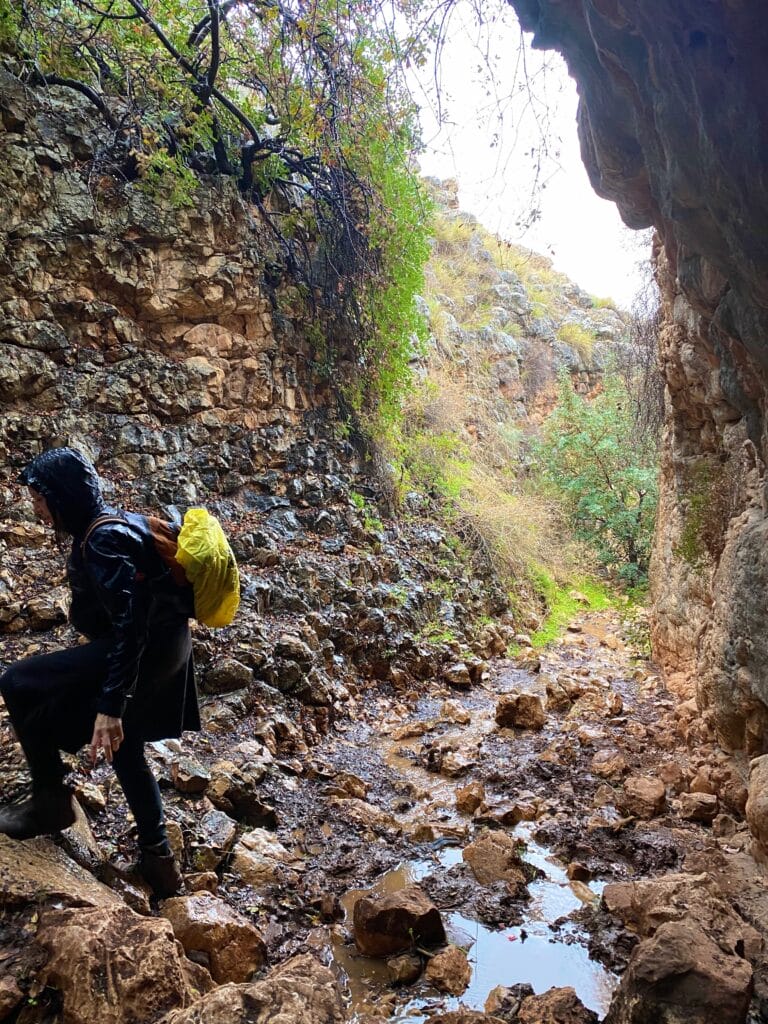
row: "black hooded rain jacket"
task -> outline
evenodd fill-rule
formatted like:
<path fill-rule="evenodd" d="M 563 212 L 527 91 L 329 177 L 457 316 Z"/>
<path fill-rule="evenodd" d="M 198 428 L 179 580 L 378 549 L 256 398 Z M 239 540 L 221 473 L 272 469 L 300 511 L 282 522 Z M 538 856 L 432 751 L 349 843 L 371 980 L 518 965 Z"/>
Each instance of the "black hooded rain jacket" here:
<path fill-rule="evenodd" d="M 72 593 L 70 621 L 76 630 L 92 640 L 109 640 L 106 674 L 96 708 L 97 712 L 121 718 L 147 741 L 180 735 L 183 730 L 200 728 L 188 622 L 194 611 L 192 588 L 178 586 L 156 550 L 147 518 L 111 508 L 103 500 L 99 480 L 92 465 L 75 449 L 57 448 L 41 454 L 24 470 L 21 480 L 44 497 L 57 520 L 73 538 L 66 572 Z M 176 664 L 170 675 L 153 670 L 153 664 Z M 118 520 L 102 523 L 89 533 L 93 521 L 105 515 Z M 181 658 L 170 657 L 169 645 L 180 645 Z"/>

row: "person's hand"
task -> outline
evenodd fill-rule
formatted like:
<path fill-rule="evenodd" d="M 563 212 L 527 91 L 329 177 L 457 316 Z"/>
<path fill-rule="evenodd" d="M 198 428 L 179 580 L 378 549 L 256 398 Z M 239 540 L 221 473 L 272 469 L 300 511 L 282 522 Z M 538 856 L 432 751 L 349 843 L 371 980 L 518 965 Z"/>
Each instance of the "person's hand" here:
<path fill-rule="evenodd" d="M 124 738 L 122 723 L 120 718 L 99 713 L 96 717 L 92 739 L 90 745 L 89 751 L 92 764 L 95 765 L 99 749 L 103 749 L 106 760 L 111 763 Z"/>

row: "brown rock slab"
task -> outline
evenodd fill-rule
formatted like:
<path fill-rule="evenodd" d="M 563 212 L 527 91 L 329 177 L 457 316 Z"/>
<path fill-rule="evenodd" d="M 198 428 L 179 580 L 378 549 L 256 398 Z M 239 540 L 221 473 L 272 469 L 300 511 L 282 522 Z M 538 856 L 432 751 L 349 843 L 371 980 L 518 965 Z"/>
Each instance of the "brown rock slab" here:
<path fill-rule="evenodd" d="M 585 1007 L 572 987 L 551 988 L 543 994 L 530 996 L 523 1001 L 518 1018 L 519 1024 L 598 1024 L 598 1015 Z"/>
<path fill-rule="evenodd" d="M 602 778 L 617 779 L 624 775 L 627 770 L 627 764 L 623 756 L 620 751 L 611 749 L 604 749 L 596 752 L 591 761 L 591 771 Z"/>
<path fill-rule="evenodd" d="M 274 969 L 262 980 L 252 983 L 223 985 L 188 1007 L 168 1013 L 156 1024 L 343 1024 L 346 1018 L 335 975 L 310 955 L 303 955 L 294 958 Z"/>
<path fill-rule="evenodd" d="M 388 956 L 408 949 L 415 944 L 430 946 L 441 945 L 445 940 L 445 932 L 439 911 L 419 886 L 411 885 L 401 890 L 378 897 L 363 897 L 355 903 L 353 914 L 353 928 L 356 947 L 364 955 L 380 957 Z"/>
<path fill-rule="evenodd" d="M 546 714 L 541 697 L 535 694 L 513 692 L 502 696 L 497 703 L 495 717 L 497 725 L 501 728 L 514 728 L 536 730 L 542 730 L 546 722 Z"/>
<path fill-rule="evenodd" d="M 659 1024 L 744 1024 L 752 995 L 753 985 L 752 967 L 744 958 L 726 951 L 709 937 L 701 926 L 689 918 L 662 924 L 651 938 L 643 940 L 634 950 L 604 1024 L 644 1024 L 649 1021 Z"/>
<path fill-rule="evenodd" d="M 507 833 L 495 831 L 485 831 L 477 840 L 465 847 L 462 854 L 463 858 L 470 866 L 477 880 L 483 885 L 489 885 L 494 882 L 502 880 L 514 885 L 526 882 L 517 842 Z"/>
<path fill-rule="evenodd" d="M 627 778 L 624 783 L 623 790 L 617 800 L 617 804 L 623 813 L 644 819 L 649 819 L 661 814 L 664 810 L 666 802 L 666 793 L 664 784 L 660 779 L 647 776 L 634 775 Z"/>
<path fill-rule="evenodd" d="M 337 807 L 344 815 L 347 820 L 359 827 L 377 832 L 382 832 L 399 828 L 397 820 L 385 811 L 363 800 L 352 798 L 344 798 L 334 797 L 328 802 L 333 806 Z"/>
<path fill-rule="evenodd" d="M 142 1024 L 153 1021 L 170 1010 L 188 1005 L 200 992 L 210 988 L 212 983 L 206 971 L 187 961 L 168 921 L 139 916 L 125 906 L 49 909 L 42 914 L 36 940 L 50 956 L 42 974 L 43 983 L 61 992 L 65 1024 Z"/>
<path fill-rule="evenodd" d="M 713 794 L 701 792 L 682 793 L 680 800 L 680 817 L 685 820 L 709 823 L 713 821 L 718 811 L 718 798 Z"/>
<path fill-rule="evenodd" d="M 459 812 L 470 815 L 474 813 L 482 804 L 485 798 L 485 790 L 482 783 L 476 781 L 470 783 L 466 786 L 458 788 L 456 792 L 456 807 Z"/>
<path fill-rule="evenodd" d="M 83 869 L 48 839 L 40 838 L 18 843 L 0 834 L 0 905 L 9 908 L 21 907 L 29 903 L 55 901 L 66 906 L 99 907 L 112 907 L 122 905 L 120 898 L 108 887 L 97 882 L 91 873 Z"/>
<path fill-rule="evenodd" d="M 462 994 L 468 986 L 471 978 L 471 968 L 466 953 L 457 946 L 451 945 L 430 959 L 424 973 L 425 980 L 440 991 L 456 996 Z"/>
<path fill-rule="evenodd" d="M 170 921 L 174 932 L 187 953 L 200 952 L 208 954 L 211 976 L 218 983 L 247 981 L 264 963 L 266 954 L 265 945 L 258 931 L 249 920 L 211 893 L 200 891 L 191 895 L 168 899 L 162 905 L 161 914 Z"/>

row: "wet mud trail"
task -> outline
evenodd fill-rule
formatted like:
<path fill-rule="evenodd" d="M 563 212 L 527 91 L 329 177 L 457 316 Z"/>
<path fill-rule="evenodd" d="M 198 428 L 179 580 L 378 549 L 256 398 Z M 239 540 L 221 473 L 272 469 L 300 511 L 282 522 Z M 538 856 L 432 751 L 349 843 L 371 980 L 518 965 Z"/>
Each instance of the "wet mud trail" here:
<path fill-rule="evenodd" d="M 617 611 L 583 614 L 556 645 L 538 655 L 531 650 L 490 664 L 480 684 L 464 690 L 436 684 L 426 693 L 381 694 L 363 716 L 315 752 L 313 778 L 287 817 L 304 816 L 299 845 L 307 861 L 303 887 L 313 895 L 320 919 L 307 938 L 338 970 L 359 1024 L 388 1020 L 418 1024 L 432 1013 L 462 1006 L 481 1011 L 493 987 L 529 983 L 538 994 L 554 986 L 572 985 L 584 1004 L 603 1018 L 636 938 L 599 906 L 605 883 L 652 877 L 680 869 L 689 858 L 717 852 L 711 824 L 682 818 L 676 795 L 697 766 L 688 764 L 686 733 L 694 727 L 654 670 L 634 649 Z M 352 937 L 352 907 L 361 895 L 396 891 L 416 881 L 440 909 L 449 941 L 466 951 L 472 975 L 461 994 L 443 995 L 423 979 L 399 985 L 396 970 L 384 960 L 358 956 Z M 466 848 L 492 835 L 513 837 L 525 880 L 511 884 L 486 846 L 469 864 Z M 497 709 L 515 693 L 541 698 L 522 708 L 521 727 L 499 725 Z"/>

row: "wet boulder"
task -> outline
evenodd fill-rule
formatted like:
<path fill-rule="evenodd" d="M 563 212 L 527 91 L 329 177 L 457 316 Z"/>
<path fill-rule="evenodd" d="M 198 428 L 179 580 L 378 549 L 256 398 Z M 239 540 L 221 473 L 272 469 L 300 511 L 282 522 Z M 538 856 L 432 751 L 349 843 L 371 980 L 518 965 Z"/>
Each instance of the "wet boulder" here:
<path fill-rule="evenodd" d="M 265 945 L 257 929 L 243 916 L 222 900 L 207 892 L 200 892 L 165 900 L 160 913 L 171 922 L 174 933 L 188 954 L 195 953 L 205 954 L 212 977 L 218 984 L 247 981 L 263 964 L 265 959 Z"/>
<path fill-rule="evenodd" d="M 67 1024 L 136 1024 L 154 1020 L 171 1010 L 187 1006 L 200 991 L 208 991 L 213 985 L 206 971 L 187 960 L 167 921 L 139 916 L 124 905 L 98 908 L 81 907 L 47 910 L 42 914 L 36 941 L 49 955 L 41 976 L 42 983 L 59 991 L 63 1005 L 63 1017 Z"/>
<path fill-rule="evenodd" d="M 536 730 L 542 730 L 546 723 L 546 715 L 541 697 L 534 694 L 512 692 L 501 696 L 496 707 L 495 718 L 497 725 L 501 728 L 514 728 Z"/>
<path fill-rule="evenodd" d="M 644 819 L 649 819 L 663 813 L 666 803 L 666 793 L 664 784 L 660 779 L 647 776 L 632 775 L 625 780 L 622 793 L 618 796 L 617 803 L 623 813 Z"/>
<path fill-rule="evenodd" d="M 651 1020 L 656 1024 L 744 1024 L 753 992 L 753 974 L 751 965 L 740 956 L 725 950 L 693 919 L 686 919 L 663 923 L 651 937 L 641 941 L 633 952 L 604 1024 L 645 1024 Z"/>
<path fill-rule="evenodd" d="M 234 847 L 230 863 L 230 870 L 241 878 L 246 884 L 257 887 L 275 882 L 282 870 L 295 865 L 295 860 L 286 848 L 266 829 L 255 829 L 242 835 L 238 844 Z"/>
<path fill-rule="evenodd" d="M 239 768 L 232 762 L 217 762 L 211 769 L 211 780 L 206 792 L 206 796 L 216 808 L 249 825 L 255 826 L 274 823 L 274 810 L 268 807 L 259 796 L 258 784 L 267 772 L 267 760 L 249 762 L 247 768 Z"/>
<path fill-rule="evenodd" d="M 353 925 L 355 943 L 359 951 L 364 955 L 381 957 L 405 951 L 414 945 L 435 946 L 445 942 L 445 932 L 439 911 L 419 886 L 412 885 L 380 897 L 373 896 L 363 897 L 354 904 Z"/>
<path fill-rule="evenodd" d="M 523 1000 L 518 1017 L 519 1024 L 598 1024 L 599 1019 L 597 1014 L 585 1007 L 571 986 L 551 989 L 541 995 L 532 995 Z"/>
<path fill-rule="evenodd" d="M 471 978 L 471 969 L 466 953 L 457 946 L 451 945 L 430 959 L 424 974 L 425 980 L 439 991 L 456 996 L 462 994 L 468 986 Z"/>
<path fill-rule="evenodd" d="M 485 790 L 483 784 L 478 781 L 474 781 L 463 787 L 457 788 L 455 801 L 457 810 L 461 813 L 472 815 L 483 803 L 485 799 Z"/>
<path fill-rule="evenodd" d="M 717 815 L 718 809 L 718 798 L 713 794 L 697 792 L 683 793 L 680 798 L 680 817 L 685 820 L 707 823 L 711 823 Z"/>
<path fill-rule="evenodd" d="M 461 704 L 453 700 L 446 700 L 442 705 L 440 711 L 440 720 L 447 721 L 456 724 L 462 725 L 469 724 L 471 720 L 470 712 L 464 708 Z"/>
<path fill-rule="evenodd" d="M 323 966 L 310 955 L 301 955 L 271 970 L 262 980 L 252 983 L 223 985 L 186 1008 L 171 1012 L 162 1017 L 156 1024 L 342 1024 L 346 1019 L 337 982 L 331 970 Z"/>
<path fill-rule="evenodd" d="M 468 666 L 463 662 L 455 662 L 447 666 L 443 671 L 442 676 L 445 681 L 456 688 L 465 690 L 470 688 L 472 684 L 472 678 Z"/>
<path fill-rule="evenodd" d="M 486 1013 L 498 1015 L 505 1021 L 516 1022 L 518 1018 L 518 1014 L 524 1000 L 528 997 L 534 995 L 534 991 L 531 985 L 527 983 L 521 983 L 509 987 L 497 986 L 491 991 L 486 999 L 484 1006 Z"/>
<path fill-rule="evenodd" d="M 50 629 L 57 625 L 66 621 L 67 617 L 67 601 L 68 595 L 66 589 L 61 587 L 30 600 L 25 607 L 31 628 L 42 631 Z"/>
<path fill-rule="evenodd" d="M 417 954 L 409 954 L 405 953 L 387 960 L 387 968 L 390 980 L 395 985 L 413 984 L 421 975 L 423 970 L 422 958 Z"/>
<path fill-rule="evenodd" d="M 237 831 L 237 823 L 224 812 L 216 808 L 203 815 L 196 830 L 196 838 L 191 844 L 191 860 L 197 872 L 206 872 L 215 871 L 234 844 Z"/>
<path fill-rule="evenodd" d="M 507 833 L 495 831 L 485 831 L 477 840 L 465 847 L 462 853 L 463 858 L 470 866 L 478 882 L 482 885 L 489 885 L 498 881 L 504 881 L 516 887 L 525 883 L 526 878 L 517 841 Z"/>
<path fill-rule="evenodd" d="M 253 679 L 253 672 L 251 668 L 232 658 L 227 658 L 220 661 L 206 673 L 203 679 L 203 690 L 208 693 L 215 694 L 227 693 L 247 688 Z"/>
<path fill-rule="evenodd" d="M 184 757 L 174 761 L 171 766 L 171 778 L 174 786 L 179 792 L 187 794 L 198 794 L 205 791 L 210 781 L 211 775 L 208 769 L 192 758 Z"/>

